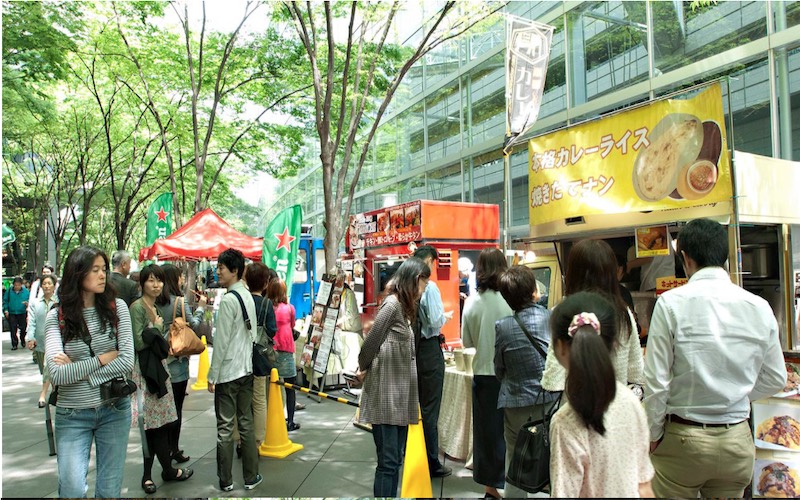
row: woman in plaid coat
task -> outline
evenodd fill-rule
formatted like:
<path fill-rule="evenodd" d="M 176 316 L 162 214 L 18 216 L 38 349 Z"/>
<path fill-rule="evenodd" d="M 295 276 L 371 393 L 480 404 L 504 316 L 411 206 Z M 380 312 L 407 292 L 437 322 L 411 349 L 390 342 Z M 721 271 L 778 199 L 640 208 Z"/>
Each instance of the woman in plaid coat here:
<path fill-rule="evenodd" d="M 415 358 L 414 336 L 411 324 L 415 321 L 417 304 L 430 278 L 431 270 L 422 260 L 412 257 L 403 263 L 392 278 L 388 287 L 389 294 L 384 301 L 366 338 L 359 355 L 359 376 L 364 373 L 364 385 L 360 405 L 359 422 L 372 424 L 372 432 L 376 447 L 377 459 L 374 487 L 374 497 L 397 497 L 400 469 L 402 465 L 408 425 L 417 423 L 419 418 L 419 404 Z"/>

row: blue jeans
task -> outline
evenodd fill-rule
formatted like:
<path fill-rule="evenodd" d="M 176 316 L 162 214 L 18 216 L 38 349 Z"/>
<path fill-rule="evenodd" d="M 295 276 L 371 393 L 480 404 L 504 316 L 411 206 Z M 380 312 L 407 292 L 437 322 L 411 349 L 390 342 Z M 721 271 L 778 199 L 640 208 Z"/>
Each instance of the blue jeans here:
<path fill-rule="evenodd" d="M 131 398 L 123 397 L 112 405 L 83 409 L 76 409 L 56 407 L 55 428 L 59 482 L 59 497 L 66 498 L 86 497 L 88 490 L 87 478 L 92 442 L 95 441 L 97 471 L 95 497 L 100 498 L 120 497 L 128 441 L 131 424 Z"/>
<path fill-rule="evenodd" d="M 403 463 L 408 427 L 404 426 L 384 425 L 373 424 L 372 429 L 373 438 L 376 446 L 377 458 L 377 464 L 374 483 L 374 497 L 398 497 L 399 471 Z"/>

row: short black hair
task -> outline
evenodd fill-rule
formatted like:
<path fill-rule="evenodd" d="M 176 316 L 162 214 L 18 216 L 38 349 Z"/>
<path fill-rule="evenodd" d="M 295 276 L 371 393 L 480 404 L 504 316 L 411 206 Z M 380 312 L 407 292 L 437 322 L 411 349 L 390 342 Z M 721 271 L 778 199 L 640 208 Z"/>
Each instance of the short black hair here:
<path fill-rule="evenodd" d="M 166 279 L 165 270 L 160 266 L 155 264 L 151 264 L 143 267 L 139 272 L 139 284 L 143 289 L 145 284 L 149 279 L 152 276 L 163 283 Z"/>
<path fill-rule="evenodd" d="M 680 232 L 677 241 L 677 250 L 679 255 L 683 252 L 697 263 L 698 268 L 713 267 L 723 267 L 728 258 L 729 250 L 728 235 L 726 229 L 718 222 L 705 218 L 700 218 L 688 222 Z"/>
<path fill-rule="evenodd" d="M 414 251 L 413 256 L 418 258 L 424 260 L 430 256 L 434 261 L 438 260 L 438 251 L 433 247 L 429 245 L 425 245 L 418 248 Z"/>
<path fill-rule="evenodd" d="M 19 283 L 23 283 L 23 279 L 21 277 L 17 276 L 15 278 L 14 276 L 13 282 L 14 284 Z"/>
<path fill-rule="evenodd" d="M 228 270 L 232 272 L 236 270 L 238 279 L 241 279 L 243 275 L 245 266 L 245 260 L 241 251 L 233 248 L 229 248 L 221 253 L 218 258 L 218 264 L 224 265 Z"/>
<path fill-rule="evenodd" d="M 510 307 L 515 311 L 519 311 L 528 306 L 533 304 L 533 295 L 537 290 L 536 276 L 534 270 L 524 265 L 515 265 L 506 270 L 500 277 L 499 284 L 499 291 Z"/>

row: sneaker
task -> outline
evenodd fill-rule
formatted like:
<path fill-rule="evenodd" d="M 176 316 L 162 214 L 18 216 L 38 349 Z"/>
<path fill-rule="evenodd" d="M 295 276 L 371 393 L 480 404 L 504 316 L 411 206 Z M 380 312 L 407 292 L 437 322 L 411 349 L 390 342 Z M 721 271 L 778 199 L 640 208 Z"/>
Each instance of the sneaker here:
<path fill-rule="evenodd" d="M 257 474 L 254 480 L 250 483 L 246 482 L 244 486 L 245 490 L 251 490 L 255 488 L 260 484 L 262 483 L 263 479 L 262 475 L 258 474 Z"/>
<path fill-rule="evenodd" d="M 220 489 L 224 492 L 228 492 L 232 491 L 234 487 L 233 484 L 234 483 L 224 484 L 220 481 L 219 484 Z"/>
<path fill-rule="evenodd" d="M 452 469 L 441 464 L 438 468 L 431 472 L 431 477 L 437 478 L 450 476 L 452 473 Z"/>

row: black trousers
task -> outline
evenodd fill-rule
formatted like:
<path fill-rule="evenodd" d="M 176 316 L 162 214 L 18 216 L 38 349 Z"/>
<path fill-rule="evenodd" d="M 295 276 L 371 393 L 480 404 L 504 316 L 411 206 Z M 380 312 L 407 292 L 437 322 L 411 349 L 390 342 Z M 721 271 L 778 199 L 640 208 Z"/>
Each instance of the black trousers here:
<path fill-rule="evenodd" d="M 429 467 L 431 472 L 441 467 L 438 455 L 439 450 L 438 441 L 438 422 L 441 405 L 445 367 L 444 360 L 438 337 L 434 337 L 430 339 L 421 338 L 416 358 L 418 379 L 419 399 L 421 410 L 424 435 Z"/>
<path fill-rule="evenodd" d="M 182 410 L 188 384 L 188 380 L 176 383 L 172 383 L 172 388 L 178 417 L 176 421 L 168 424 L 170 428 L 169 437 L 170 449 L 173 454 L 177 453 L 179 449 L 179 441 L 182 423 Z"/>
<path fill-rule="evenodd" d="M 20 344 L 24 344 L 25 340 L 27 325 L 27 313 L 15 314 L 9 313 L 9 323 L 11 334 L 11 341 L 12 347 L 16 347 Z M 19 330 L 19 338 L 17 338 L 17 330 Z"/>
<path fill-rule="evenodd" d="M 144 466 L 143 479 L 152 479 L 152 468 L 155 458 L 157 457 L 162 468 L 162 478 L 166 479 L 174 479 L 177 475 L 177 469 L 171 466 L 171 456 L 169 442 L 170 423 L 155 429 L 146 429 L 145 433 L 150 456 L 144 458 Z"/>
<path fill-rule="evenodd" d="M 494 375 L 488 376 L 474 375 L 473 380 L 473 399 L 472 403 L 473 419 L 473 480 L 482 485 L 502 489 L 505 485 L 505 455 L 504 428 L 504 410 L 497 408 L 500 387 L 500 383 Z"/>

